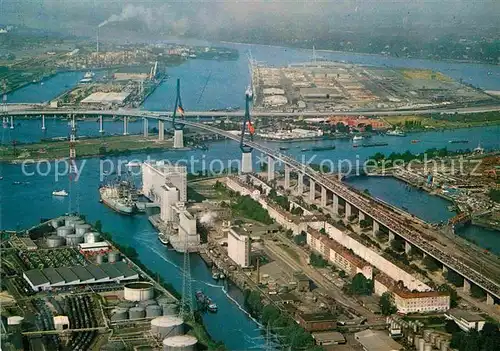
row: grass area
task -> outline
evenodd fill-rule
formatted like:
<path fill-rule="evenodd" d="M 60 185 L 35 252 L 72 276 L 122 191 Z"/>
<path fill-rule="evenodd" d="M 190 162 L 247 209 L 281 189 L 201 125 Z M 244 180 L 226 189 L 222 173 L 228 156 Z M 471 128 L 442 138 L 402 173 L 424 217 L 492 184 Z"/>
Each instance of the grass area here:
<path fill-rule="evenodd" d="M 92 138 L 78 140 L 76 144 L 77 153 L 77 157 L 101 156 L 122 154 L 127 155 L 135 152 L 155 150 L 170 148 L 174 145 L 170 140 L 160 142 L 154 137 L 145 138 L 131 135 L 132 136 L 116 136 Z M 51 160 L 68 157 L 69 151 L 69 141 L 51 141 L 29 144 L 22 144 L 15 147 L 11 145 L 0 147 L 0 161 L 20 161 L 28 159 L 38 160 L 43 159 Z"/>
<path fill-rule="evenodd" d="M 411 115 L 395 116 L 391 116 L 383 117 L 383 120 L 395 127 L 397 126 L 406 130 L 437 129 L 448 129 L 461 128 L 485 126 L 492 125 L 496 125 L 500 123 L 500 119 L 495 114 L 491 116 L 480 116 L 483 114 L 464 114 L 462 118 L 458 119 L 453 115 L 440 115 L 438 119 L 434 116 Z"/>
<path fill-rule="evenodd" d="M 436 72 L 431 70 L 409 69 L 404 69 L 403 72 L 404 78 L 412 80 L 412 79 L 427 80 L 434 80 L 448 82 L 452 81 L 453 80 L 449 77 L 439 72 Z"/>

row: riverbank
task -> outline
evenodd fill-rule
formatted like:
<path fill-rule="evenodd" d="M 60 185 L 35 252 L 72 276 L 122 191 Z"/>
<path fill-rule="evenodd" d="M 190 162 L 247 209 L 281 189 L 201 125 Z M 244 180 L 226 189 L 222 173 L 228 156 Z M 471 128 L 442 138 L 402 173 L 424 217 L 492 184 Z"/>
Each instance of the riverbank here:
<path fill-rule="evenodd" d="M 108 136 L 80 139 L 76 142 L 77 154 L 77 158 L 83 158 L 105 156 L 109 156 L 128 155 L 141 152 L 145 152 L 160 151 L 168 149 L 173 149 L 173 140 L 159 141 L 157 137 L 153 136 L 149 137 L 139 137 L 136 135 L 128 135 L 126 136 Z M 51 161 L 58 159 L 67 158 L 69 153 L 69 141 L 65 140 L 56 140 L 29 144 L 23 144 L 12 146 L 0 146 L 0 162 L 19 163 L 28 160 L 32 161 L 45 160 Z"/>

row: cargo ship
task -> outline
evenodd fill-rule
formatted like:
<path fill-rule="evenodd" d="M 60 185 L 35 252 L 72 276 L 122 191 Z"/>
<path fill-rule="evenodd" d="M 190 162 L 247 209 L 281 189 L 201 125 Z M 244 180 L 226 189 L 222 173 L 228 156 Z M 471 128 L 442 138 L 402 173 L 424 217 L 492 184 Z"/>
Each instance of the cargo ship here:
<path fill-rule="evenodd" d="M 311 148 L 311 151 L 320 151 L 335 150 L 336 148 L 336 146 L 334 145 L 329 145 L 331 146 L 314 147 Z"/>
<path fill-rule="evenodd" d="M 363 147 L 369 147 L 386 146 L 390 144 L 383 142 L 375 142 L 373 143 L 365 143 L 360 145 Z"/>
<path fill-rule="evenodd" d="M 103 185 L 99 187 L 100 201 L 115 211 L 122 214 L 128 215 L 132 215 L 137 212 L 137 208 L 135 203 L 137 200 L 137 192 L 135 186 L 129 181 L 120 181 L 107 185 Z"/>
<path fill-rule="evenodd" d="M 465 144 L 470 142 L 467 140 L 450 140 L 449 143 L 454 144 Z"/>

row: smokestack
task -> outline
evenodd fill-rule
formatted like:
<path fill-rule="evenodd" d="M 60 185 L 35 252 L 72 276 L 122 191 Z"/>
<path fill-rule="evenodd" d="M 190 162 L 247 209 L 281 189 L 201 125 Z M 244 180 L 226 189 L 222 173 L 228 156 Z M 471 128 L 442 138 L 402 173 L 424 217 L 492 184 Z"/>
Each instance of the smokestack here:
<path fill-rule="evenodd" d="M 99 28 L 100 28 L 98 25 L 97 29 L 97 33 L 96 48 L 96 52 L 98 58 L 99 52 Z"/>

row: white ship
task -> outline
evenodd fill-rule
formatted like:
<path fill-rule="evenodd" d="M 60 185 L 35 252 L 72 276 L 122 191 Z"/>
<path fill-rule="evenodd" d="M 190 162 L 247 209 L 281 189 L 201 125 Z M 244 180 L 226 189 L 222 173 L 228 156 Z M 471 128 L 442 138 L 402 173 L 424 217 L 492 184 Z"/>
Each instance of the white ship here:
<path fill-rule="evenodd" d="M 354 141 L 358 141 L 363 140 L 363 136 L 359 135 L 355 135 L 352 140 Z"/>
<path fill-rule="evenodd" d="M 394 129 L 394 130 L 387 131 L 386 135 L 391 136 L 396 136 L 403 137 L 407 135 L 403 132 L 404 131 L 398 129 Z"/>
<path fill-rule="evenodd" d="M 52 194 L 53 196 L 57 196 L 64 197 L 69 195 L 68 192 L 67 192 L 63 189 L 64 190 L 53 191 Z"/>
<path fill-rule="evenodd" d="M 91 71 L 87 71 L 84 76 L 80 81 L 80 83 L 84 84 L 87 83 L 91 83 L 95 74 Z"/>

